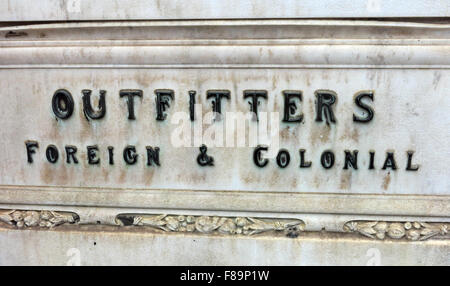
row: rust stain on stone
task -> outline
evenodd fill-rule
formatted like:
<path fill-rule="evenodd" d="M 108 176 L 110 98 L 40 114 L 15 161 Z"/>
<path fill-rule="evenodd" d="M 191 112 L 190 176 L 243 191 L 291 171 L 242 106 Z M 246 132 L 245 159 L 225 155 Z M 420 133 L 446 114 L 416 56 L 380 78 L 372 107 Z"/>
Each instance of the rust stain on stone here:
<path fill-rule="evenodd" d="M 329 140 L 331 129 L 331 127 L 327 125 L 319 125 L 315 127 L 317 128 L 312 129 L 310 136 L 311 143 L 313 146 L 318 145 L 316 144 L 320 142 L 323 143 L 328 142 Z"/>
<path fill-rule="evenodd" d="M 344 172 L 341 174 L 340 181 L 340 189 L 344 189 L 346 190 L 350 189 L 351 183 L 351 179 L 352 173 L 351 171 L 349 172 Z"/>
<path fill-rule="evenodd" d="M 120 183 L 124 183 L 126 179 L 126 172 L 122 167 L 120 170 L 120 174 L 118 178 L 118 182 Z"/>
<path fill-rule="evenodd" d="M 353 132 L 351 134 L 351 138 L 356 142 L 360 141 L 359 140 L 359 131 L 357 129 L 353 129 Z"/>
<path fill-rule="evenodd" d="M 359 132 L 357 128 L 352 127 L 348 126 L 348 127 L 346 126 L 344 130 L 345 130 L 343 135 L 338 139 L 342 140 L 349 139 L 354 141 L 355 142 L 359 142 Z"/>
<path fill-rule="evenodd" d="M 297 187 L 297 183 L 298 185 L 297 180 L 297 178 L 293 178 L 291 182 L 291 187 L 292 189 L 296 189 Z"/>
<path fill-rule="evenodd" d="M 389 186 L 391 180 L 390 173 L 387 173 L 384 178 L 383 181 L 382 188 L 385 190 L 387 190 Z"/>
<path fill-rule="evenodd" d="M 108 181 L 110 170 L 109 168 L 103 167 L 102 170 L 102 174 L 104 181 Z"/>
<path fill-rule="evenodd" d="M 288 140 L 290 136 L 290 131 L 289 133 L 290 127 L 291 126 L 287 126 L 281 130 L 280 135 L 282 139 L 287 140 Z"/>
<path fill-rule="evenodd" d="M 154 168 L 150 169 L 146 169 L 145 172 L 142 173 L 143 183 L 144 181 L 145 185 L 151 185 L 151 183 L 152 183 L 155 170 Z"/>
<path fill-rule="evenodd" d="M 270 177 L 269 182 L 270 186 L 273 186 L 279 183 L 279 176 L 280 176 L 278 172 L 273 172 Z"/>
<path fill-rule="evenodd" d="M 41 169 L 40 173 L 40 177 L 43 182 L 47 184 L 49 184 L 53 181 L 54 175 L 54 169 L 48 164 L 43 164 L 43 166 Z"/>
<path fill-rule="evenodd" d="M 247 174 L 243 176 L 242 175 L 242 179 L 245 184 L 250 184 L 253 180 L 252 176 L 251 174 Z"/>
<path fill-rule="evenodd" d="M 56 174 L 56 177 L 58 184 L 65 185 L 68 183 L 70 178 L 69 179 L 68 171 L 66 166 L 62 166 L 57 168 L 59 169 L 54 171 L 58 174 Z"/>

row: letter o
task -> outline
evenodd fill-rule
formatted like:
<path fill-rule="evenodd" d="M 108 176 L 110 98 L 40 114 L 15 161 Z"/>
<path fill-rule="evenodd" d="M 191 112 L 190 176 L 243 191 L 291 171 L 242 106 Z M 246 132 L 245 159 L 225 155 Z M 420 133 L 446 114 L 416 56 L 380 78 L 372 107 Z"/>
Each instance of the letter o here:
<path fill-rule="evenodd" d="M 278 153 L 276 160 L 278 165 L 280 168 L 284 168 L 288 166 L 290 162 L 290 156 L 289 152 L 285 149 L 281 149 Z"/>
<path fill-rule="evenodd" d="M 52 100 L 52 109 L 54 113 L 57 117 L 61 119 L 65 119 L 69 118 L 72 114 L 74 109 L 74 102 L 70 92 L 64 89 L 58 89 L 54 94 Z"/>
<path fill-rule="evenodd" d="M 329 150 L 327 150 L 323 152 L 321 156 L 321 162 L 322 166 L 326 169 L 331 169 L 329 168 L 333 167 L 335 161 L 335 157 L 333 152 Z"/>
<path fill-rule="evenodd" d="M 46 149 L 46 156 L 47 160 L 51 163 L 55 163 L 57 162 L 59 157 L 59 153 L 57 147 L 54 145 L 48 145 Z"/>

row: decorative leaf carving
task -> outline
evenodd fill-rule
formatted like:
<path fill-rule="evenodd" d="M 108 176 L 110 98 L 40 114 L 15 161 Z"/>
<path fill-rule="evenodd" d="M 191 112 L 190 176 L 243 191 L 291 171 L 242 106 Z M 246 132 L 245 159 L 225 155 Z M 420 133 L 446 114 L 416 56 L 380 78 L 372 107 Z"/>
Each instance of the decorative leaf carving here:
<path fill-rule="evenodd" d="M 418 241 L 426 240 L 434 236 L 441 235 L 446 235 L 448 231 L 448 226 L 444 223 L 407 222 L 381 222 L 375 221 L 371 222 L 363 221 L 349 221 L 344 226 L 344 231 L 351 232 L 356 232 L 367 237 L 375 239 L 385 239 L 386 236 L 393 239 L 400 239 L 405 238 L 412 241 Z"/>
<path fill-rule="evenodd" d="M 215 232 L 228 235 L 235 234 L 252 235 L 270 231 L 284 231 L 288 237 L 296 237 L 300 231 L 304 230 L 304 223 L 300 220 L 259 219 L 247 217 L 237 217 L 233 218 L 229 217 L 205 216 L 194 216 L 154 215 L 144 215 L 122 214 L 117 216 L 116 221 L 119 225 L 126 225 L 147 226 L 169 232 L 190 232 L 213 233 Z"/>
<path fill-rule="evenodd" d="M 77 214 L 69 212 L 42 211 L 18 210 L 0 210 L 0 221 L 4 222 L 8 224 L 16 226 L 17 228 L 34 227 L 42 227 L 51 228 L 62 224 L 69 223 L 73 224 L 79 221 L 79 217 Z"/>

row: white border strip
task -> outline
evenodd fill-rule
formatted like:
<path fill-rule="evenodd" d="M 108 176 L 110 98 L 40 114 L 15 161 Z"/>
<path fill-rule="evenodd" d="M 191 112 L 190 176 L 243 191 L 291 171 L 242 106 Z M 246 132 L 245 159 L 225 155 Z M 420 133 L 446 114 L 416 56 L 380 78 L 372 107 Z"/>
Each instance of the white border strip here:
<path fill-rule="evenodd" d="M 282 19 L 295 18 L 369 18 L 392 17 L 448 17 L 450 13 L 450 1 L 442 0 L 410 0 L 406 1 L 394 0 L 304 0 L 199 0 L 192 1 L 180 0 L 134 0 L 130 1 L 116 0 L 41 0 L 37 1 L 21 0 L 1 0 L 0 5 L 0 21 L 65 21 L 120 20 L 166 20 L 189 19 L 269 19 L 278 18 Z"/>

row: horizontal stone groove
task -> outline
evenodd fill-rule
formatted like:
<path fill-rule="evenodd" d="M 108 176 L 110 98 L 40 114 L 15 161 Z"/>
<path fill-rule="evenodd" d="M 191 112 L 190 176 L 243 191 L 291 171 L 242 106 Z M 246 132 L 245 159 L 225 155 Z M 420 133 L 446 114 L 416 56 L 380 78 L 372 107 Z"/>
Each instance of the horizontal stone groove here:
<path fill-rule="evenodd" d="M 180 190 L 134 190 L 130 189 L 118 191 L 114 189 L 109 189 L 57 187 L 27 187 L 1 186 L 0 191 L 0 204 L 39 204 L 107 207 L 134 208 L 183 209 L 200 210 L 233 211 L 291 212 L 296 213 L 365 214 L 377 215 L 426 216 L 431 217 L 449 213 L 450 196 L 385 195 L 331 194 L 248 192 L 239 192 Z"/>
<path fill-rule="evenodd" d="M 3 66 L 14 65 L 82 65 L 86 64 L 93 65 L 176 65 L 180 66 L 201 65 L 217 65 L 222 66 L 233 65 L 319 65 L 323 67 L 337 65 L 362 65 L 366 66 L 405 65 L 434 66 L 450 65 L 450 58 L 445 55 L 450 54 L 450 46 L 382 46 L 360 45 L 339 45 L 335 46 L 323 45 L 315 45 L 299 46 L 295 45 L 283 46 L 265 46 L 155 46 L 125 47 L 121 46 L 105 47 L 31 47 L 3 48 L 0 57 L 0 62 Z"/>

